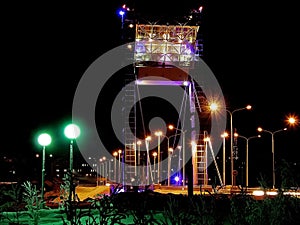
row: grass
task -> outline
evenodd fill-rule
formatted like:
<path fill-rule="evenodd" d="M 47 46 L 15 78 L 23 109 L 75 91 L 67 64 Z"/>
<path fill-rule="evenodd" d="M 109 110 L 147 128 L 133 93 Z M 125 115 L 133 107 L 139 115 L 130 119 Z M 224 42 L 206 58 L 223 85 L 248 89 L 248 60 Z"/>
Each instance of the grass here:
<path fill-rule="evenodd" d="M 95 224 L 108 225 L 114 224 L 123 225 L 185 225 L 189 224 L 200 225 L 298 225 L 300 220 L 300 198 L 283 194 L 289 185 L 298 186 L 297 183 L 291 179 L 289 171 L 286 166 L 281 171 L 282 176 L 286 178 L 279 189 L 278 195 L 270 197 L 267 196 L 260 200 L 255 199 L 246 193 L 242 188 L 240 193 L 228 195 L 218 193 L 215 189 L 213 194 L 196 194 L 190 197 L 182 194 L 165 194 L 154 192 L 150 190 L 139 193 L 134 191 L 117 193 L 95 195 L 95 197 L 82 202 L 75 201 L 68 192 L 71 181 L 69 176 L 65 178 L 66 182 L 60 186 L 63 190 L 61 198 L 62 203 L 57 210 L 43 207 L 43 202 L 35 186 L 29 182 L 25 182 L 21 185 L 17 184 L 13 185 L 9 188 L 3 187 L 0 191 L 0 225 L 97 225 Z M 267 184 L 262 179 L 261 184 L 261 188 L 266 191 L 268 190 Z M 89 194 L 83 192 L 81 198 Z M 98 191 L 93 188 L 94 194 Z M 85 207 L 82 207 L 82 203 L 85 203 Z"/>
<path fill-rule="evenodd" d="M 39 209 L 39 221 L 36 223 L 27 211 L 1 212 L 0 225 L 23 224 L 60 225 L 107 224 L 154 225 L 184 225 L 188 224 L 223 225 L 264 225 L 268 224 L 281 225 L 296 225 L 300 219 L 300 199 L 293 197 L 279 194 L 278 196 L 261 200 L 254 200 L 251 196 L 238 194 L 230 196 L 222 194 L 212 195 L 195 195 L 191 197 L 179 194 L 162 194 L 151 192 L 142 193 L 128 192 L 111 195 L 99 195 L 98 198 L 90 200 L 90 206 L 85 208 L 77 207 L 76 202 L 73 203 L 74 211 L 66 213 L 66 208 L 54 209 Z"/>

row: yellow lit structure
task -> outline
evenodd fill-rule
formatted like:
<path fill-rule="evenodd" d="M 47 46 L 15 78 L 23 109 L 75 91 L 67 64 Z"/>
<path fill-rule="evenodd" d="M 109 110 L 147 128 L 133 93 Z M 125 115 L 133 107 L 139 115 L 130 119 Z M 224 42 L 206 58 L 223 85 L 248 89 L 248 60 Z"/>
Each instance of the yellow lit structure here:
<path fill-rule="evenodd" d="M 178 62 L 180 66 L 190 66 L 195 59 L 198 54 L 197 47 L 197 34 L 200 26 L 165 25 L 137 24 L 136 27 L 136 33 L 135 40 L 136 42 L 134 59 L 138 64 L 139 62 L 152 61 L 164 63 L 173 62 Z"/>

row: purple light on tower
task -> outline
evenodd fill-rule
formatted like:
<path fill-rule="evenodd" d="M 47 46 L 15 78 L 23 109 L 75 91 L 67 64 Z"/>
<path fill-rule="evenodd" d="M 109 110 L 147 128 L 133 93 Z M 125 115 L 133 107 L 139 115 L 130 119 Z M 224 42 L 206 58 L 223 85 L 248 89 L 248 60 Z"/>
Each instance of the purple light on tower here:
<path fill-rule="evenodd" d="M 190 84 L 190 82 L 188 81 L 177 81 L 165 79 L 164 80 L 159 77 L 157 77 L 157 80 L 154 80 L 154 79 L 152 76 L 151 79 L 140 79 L 135 82 L 138 85 L 150 85 L 167 86 L 189 86 Z"/>

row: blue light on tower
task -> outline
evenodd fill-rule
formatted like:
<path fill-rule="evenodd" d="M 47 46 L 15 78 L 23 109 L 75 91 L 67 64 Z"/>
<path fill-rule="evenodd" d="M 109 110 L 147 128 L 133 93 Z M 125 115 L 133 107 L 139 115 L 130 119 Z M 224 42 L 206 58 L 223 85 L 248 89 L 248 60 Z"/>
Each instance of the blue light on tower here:
<path fill-rule="evenodd" d="M 182 178 L 178 175 L 174 177 L 174 180 L 176 185 L 180 185 L 180 179 Z"/>
<path fill-rule="evenodd" d="M 121 7 L 122 8 L 118 10 L 118 15 L 121 16 L 121 29 L 123 29 L 124 25 L 124 17 L 126 13 L 126 10 L 128 10 L 125 4 Z"/>
<path fill-rule="evenodd" d="M 122 18 L 124 16 L 125 12 L 126 11 L 122 9 L 118 11 L 120 12 L 118 13 Z"/>

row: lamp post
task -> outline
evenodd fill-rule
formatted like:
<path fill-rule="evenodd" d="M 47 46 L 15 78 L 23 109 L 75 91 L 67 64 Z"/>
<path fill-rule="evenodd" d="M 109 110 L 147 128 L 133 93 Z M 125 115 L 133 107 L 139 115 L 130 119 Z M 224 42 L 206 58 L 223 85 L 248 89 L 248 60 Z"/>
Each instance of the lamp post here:
<path fill-rule="evenodd" d="M 146 162 L 146 183 L 148 186 L 149 182 L 149 163 L 150 159 L 149 154 L 149 143 L 151 139 L 151 136 L 147 136 L 145 140 L 147 154 L 146 159 L 147 157 Z"/>
<path fill-rule="evenodd" d="M 181 132 L 183 136 L 182 143 L 182 159 L 183 161 L 182 166 L 183 170 L 182 175 L 182 186 L 185 186 L 185 133 L 186 131 L 181 130 L 183 129 L 176 128 L 172 125 L 170 125 L 167 127 L 171 130 L 175 129 L 176 130 L 180 131 Z"/>
<path fill-rule="evenodd" d="M 113 152 L 113 156 L 115 157 L 114 160 L 114 181 L 117 182 L 116 177 L 117 172 L 116 169 L 116 157 L 118 156 L 118 152 L 114 151 L 116 152 Z"/>
<path fill-rule="evenodd" d="M 160 180 L 160 163 L 161 159 L 160 158 L 161 154 L 160 147 L 160 138 L 163 134 L 162 135 L 162 131 L 157 131 L 156 133 L 155 131 L 155 136 L 159 137 L 158 138 L 158 151 L 157 156 L 158 154 L 157 158 L 158 157 L 157 163 L 158 161 L 157 170 L 157 184 L 159 184 Z"/>
<path fill-rule="evenodd" d="M 178 146 L 176 147 L 178 150 L 178 155 L 177 153 L 178 157 L 177 170 L 177 177 L 180 179 L 177 181 L 177 185 L 180 184 L 178 185 L 182 186 L 182 180 L 181 169 L 182 153 L 182 146 Z"/>
<path fill-rule="evenodd" d="M 210 137 L 208 135 L 207 131 L 204 131 L 204 136 L 203 140 L 205 144 L 205 161 L 204 176 L 204 185 L 207 185 L 208 183 L 208 173 L 207 160 L 208 144 L 209 140 L 210 142 Z"/>
<path fill-rule="evenodd" d="M 226 180 L 225 180 L 226 178 L 226 148 L 225 146 L 226 142 L 225 141 L 227 136 L 228 138 L 228 133 L 226 132 L 224 132 L 221 136 L 223 139 L 223 172 L 222 170 L 223 174 L 223 185 L 226 186 L 226 182 L 225 184 Z"/>
<path fill-rule="evenodd" d="M 96 174 L 97 172 L 96 177 L 96 184 L 98 188 L 99 185 L 99 176 L 100 172 L 99 169 L 99 164 L 95 159 L 94 157 L 94 160 L 96 164 Z"/>
<path fill-rule="evenodd" d="M 99 171 L 100 175 L 100 186 L 102 184 L 103 186 L 104 182 L 101 182 L 104 180 L 103 177 L 104 172 L 105 174 L 103 164 L 103 159 L 101 158 L 99 158 L 98 162 L 99 160 L 99 169 L 100 173 Z"/>
<path fill-rule="evenodd" d="M 285 131 L 288 129 L 286 128 L 285 128 L 271 132 L 271 131 L 263 129 L 260 127 L 259 126 L 257 130 L 260 132 L 266 132 L 270 134 L 271 134 L 272 148 L 272 173 L 273 179 L 272 186 L 274 190 L 275 188 L 275 160 L 274 143 L 274 135 L 279 132 Z"/>
<path fill-rule="evenodd" d="M 181 134 L 173 134 L 175 135 L 167 136 L 163 135 L 166 139 L 167 137 L 167 142 L 168 156 L 169 160 L 168 158 L 168 186 L 170 186 L 170 179 L 171 175 L 170 173 L 171 167 L 171 160 L 172 154 L 169 153 L 173 153 L 173 148 L 170 148 L 170 145 L 169 140 L 173 137 L 180 135 Z"/>
<path fill-rule="evenodd" d="M 96 163 L 94 164 L 93 162 L 92 167 L 93 169 L 96 165 L 96 186 L 99 186 L 99 182 L 98 184 L 99 180 L 98 177 L 100 173 L 99 172 L 99 164 L 95 158 L 93 158 L 89 157 L 89 160 L 94 159 L 92 160 Z"/>
<path fill-rule="evenodd" d="M 42 152 L 43 152 L 42 157 L 42 173 L 41 190 L 41 195 L 42 201 L 44 198 L 44 189 L 45 173 L 45 148 L 50 144 L 52 140 L 50 135 L 46 133 L 45 133 L 38 135 L 38 143 L 43 147 Z"/>
<path fill-rule="evenodd" d="M 173 151 L 174 151 L 173 148 L 169 148 L 168 146 L 168 186 L 170 186 L 170 181 L 171 173 L 170 175 L 171 171 L 171 162 Z"/>
<path fill-rule="evenodd" d="M 107 161 L 105 156 L 102 157 L 103 166 L 104 180 L 105 185 L 106 184 L 108 179 L 108 174 Z"/>
<path fill-rule="evenodd" d="M 157 152 L 153 152 L 153 154 L 152 154 L 154 158 L 154 180 L 155 180 L 156 166 L 156 158 L 158 154 Z"/>
<path fill-rule="evenodd" d="M 262 136 L 260 135 L 252 136 L 247 138 L 247 137 L 240 135 L 236 133 L 233 135 L 235 136 L 246 140 L 246 187 L 250 186 L 249 185 L 249 181 L 248 183 L 249 179 L 249 140 L 256 138 L 260 138 Z"/>
<path fill-rule="evenodd" d="M 247 106 L 243 108 L 239 108 L 232 111 L 230 111 L 226 109 L 227 113 L 228 112 L 230 116 L 230 138 L 231 144 L 230 142 L 231 152 L 231 156 L 230 154 L 231 162 L 231 184 L 233 187 L 234 183 L 234 173 L 233 175 L 234 167 L 233 150 L 233 135 L 234 137 L 233 130 L 233 114 L 238 111 L 245 110 L 249 110 L 253 107 L 251 105 L 247 105 Z"/>
<path fill-rule="evenodd" d="M 137 141 L 138 149 L 138 155 L 137 159 L 138 157 L 137 163 L 138 167 L 140 164 L 140 156 L 141 158 L 140 154 L 141 148 L 141 144 L 142 142 L 141 141 Z"/>
<path fill-rule="evenodd" d="M 70 201 L 72 201 L 72 193 L 74 196 L 75 199 L 75 187 L 73 183 L 73 179 L 72 175 L 73 171 L 73 143 L 76 138 L 79 137 L 80 133 L 80 129 L 77 125 L 72 123 L 72 124 L 67 125 L 64 130 L 64 133 L 67 138 L 70 139 L 70 152 L 69 167 L 70 175 L 69 179 L 70 183 L 69 198 Z"/>
<path fill-rule="evenodd" d="M 141 155 L 140 154 L 141 150 L 141 146 L 142 142 L 139 140 L 138 142 L 137 140 L 138 149 L 137 160 L 137 164 L 138 168 L 137 175 L 140 176 L 140 161 Z"/>
<path fill-rule="evenodd" d="M 118 178 L 118 183 L 122 182 L 121 181 L 121 159 L 120 159 L 122 151 L 120 148 L 118 151 L 118 175 L 119 173 Z"/>
<path fill-rule="evenodd" d="M 80 128 L 75 124 L 70 124 L 66 126 L 64 130 L 64 133 L 67 138 L 70 139 L 70 154 L 69 169 L 72 174 L 73 168 L 73 142 L 78 136 L 79 138 L 80 132 Z"/>
<path fill-rule="evenodd" d="M 114 161 L 114 159 L 110 159 L 108 163 L 108 168 L 109 166 L 108 171 L 108 177 L 109 181 L 112 181 L 113 180 L 112 175 L 113 168 L 112 170 L 111 165 Z"/>

